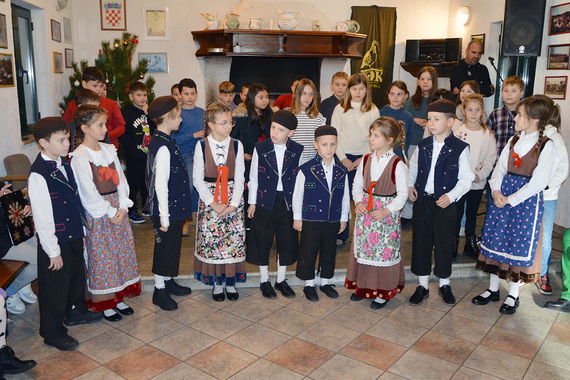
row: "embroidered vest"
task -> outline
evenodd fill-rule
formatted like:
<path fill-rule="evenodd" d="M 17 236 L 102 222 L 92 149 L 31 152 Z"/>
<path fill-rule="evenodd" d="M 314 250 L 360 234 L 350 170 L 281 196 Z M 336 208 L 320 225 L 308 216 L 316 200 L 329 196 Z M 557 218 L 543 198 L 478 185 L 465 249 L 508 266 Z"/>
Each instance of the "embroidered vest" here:
<path fill-rule="evenodd" d="M 395 174 L 397 165 L 401 160 L 398 156 L 394 155 L 387 164 L 383 172 L 377 180 L 373 191 L 373 195 L 392 196 L 397 193 Z M 367 154 L 364 158 L 363 179 L 364 191 L 367 191 L 373 181 L 371 178 L 371 155 Z"/>

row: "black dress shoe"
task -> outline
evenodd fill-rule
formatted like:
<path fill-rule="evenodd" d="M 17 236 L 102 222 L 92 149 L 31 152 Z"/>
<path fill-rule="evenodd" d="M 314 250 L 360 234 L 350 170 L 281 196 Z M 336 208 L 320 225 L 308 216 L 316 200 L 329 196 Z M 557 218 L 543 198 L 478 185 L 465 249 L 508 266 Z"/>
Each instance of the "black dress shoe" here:
<path fill-rule="evenodd" d="M 169 280 L 165 281 L 165 287 L 167 291 L 170 295 L 182 296 L 186 296 L 191 294 L 192 292 L 191 288 L 183 286 L 175 282 L 174 279 Z"/>
<path fill-rule="evenodd" d="M 229 301 L 234 301 L 238 300 L 239 296 L 239 293 L 237 292 L 237 288 L 235 292 L 229 292 L 225 287 L 226 297 Z"/>
<path fill-rule="evenodd" d="M 475 235 L 471 236 L 466 237 L 466 242 L 464 248 L 463 255 L 471 258 L 474 260 L 478 260 L 480 252 L 480 251 L 479 247 L 477 243 L 477 239 Z"/>
<path fill-rule="evenodd" d="M 316 286 L 305 286 L 303 290 L 304 293 L 307 300 L 314 302 L 316 302 L 319 300 L 316 289 Z"/>
<path fill-rule="evenodd" d="M 500 300 L 500 291 L 491 291 L 489 288 L 485 291 L 490 293 L 491 294 L 487 297 L 483 297 L 481 294 L 477 296 L 472 299 L 472 303 L 476 305 L 485 305 L 489 303 L 490 302 L 496 302 Z"/>
<path fill-rule="evenodd" d="M 275 298 L 278 296 L 277 295 L 271 284 L 272 283 L 268 280 L 265 282 L 260 283 L 260 289 L 262 293 L 263 296 L 267 298 Z"/>
<path fill-rule="evenodd" d="M 421 285 L 419 285 L 414 293 L 410 298 L 409 300 L 409 304 L 413 306 L 421 305 L 424 301 L 425 299 L 429 298 L 429 290 L 425 288 Z"/>
<path fill-rule="evenodd" d="M 515 305 L 511 306 L 505 303 L 502 304 L 500 308 L 500 313 L 510 315 L 510 314 L 514 314 L 519 306 L 519 299 L 517 296 L 516 300 L 510 293 L 507 297 L 508 299 L 509 297 L 515 301 Z"/>
<path fill-rule="evenodd" d="M 339 296 L 338 292 L 334 289 L 334 285 L 328 284 L 322 286 L 320 286 L 319 289 L 322 292 L 326 294 L 329 298 L 333 298 L 334 299 L 339 297 Z"/>
<path fill-rule="evenodd" d="M 115 310 L 119 312 L 121 314 L 126 316 L 130 316 L 130 315 L 134 314 L 134 310 L 130 307 L 128 307 L 124 309 L 115 308 Z"/>
<path fill-rule="evenodd" d="M 103 318 L 108 321 L 111 322 L 117 322 L 122 320 L 122 316 L 119 313 L 115 312 L 115 313 L 110 315 L 110 316 L 105 315 L 104 311 L 103 313 Z"/>
<path fill-rule="evenodd" d="M 98 322 L 102 319 L 102 313 L 98 312 L 84 311 L 86 312 L 80 312 L 78 308 L 75 308 L 71 310 L 69 317 L 68 316 L 64 321 L 65 326 L 73 326 L 81 324 L 90 324 Z"/>
<path fill-rule="evenodd" d="M 354 294 L 351 294 L 350 299 L 352 301 L 360 301 L 364 299 L 359 297 L 358 297 L 356 293 L 352 293 Z"/>
<path fill-rule="evenodd" d="M 14 350 L 8 346 L 4 346 L 0 351 L 0 365 L 3 369 L 4 373 L 11 374 L 17 374 L 25 372 L 30 369 L 34 367 L 37 363 L 33 360 L 21 360 L 15 356 Z"/>
<path fill-rule="evenodd" d="M 385 300 L 387 301 L 383 303 L 372 301 L 370 306 L 372 310 L 377 310 L 381 309 L 385 307 L 389 301 L 390 300 Z"/>
<path fill-rule="evenodd" d="M 560 298 L 556 301 L 547 301 L 545 305 L 544 304 L 544 308 L 566 313 L 570 312 L 570 301 L 562 298 Z"/>
<path fill-rule="evenodd" d="M 159 289 L 155 288 L 153 294 L 152 300 L 153 304 L 159 306 L 163 310 L 168 311 L 172 311 L 178 309 L 178 303 L 172 299 L 168 292 L 165 288 Z"/>
<path fill-rule="evenodd" d="M 444 304 L 451 306 L 455 305 L 456 301 L 456 300 L 452 292 L 450 285 L 444 285 L 439 288 L 439 292 L 438 292 Z"/>
<path fill-rule="evenodd" d="M 74 338 L 68 335 L 62 336 L 64 337 L 53 339 L 45 338 L 44 341 L 45 344 L 56 348 L 61 351 L 69 351 L 74 349 L 79 346 L 78 341 Z"/>
<path fill-rule="evenodd" d="M 294 291 L 288 284 L 286 280 L 281 281 L 283 282 L 276 282 L 275 285 L 275 289 L 280 291 L 283 296 L 288 298 L 293 297 L 297 296 L 296 295 Z"/>
<path fill-rule="evenodd" d="M 220 293 L 214 294 L 214 287 L 212 291 L 212 296 L 213 300 L 217 302 L 221 302 L 225 300 L 225 295 L 223 291 Z"/>

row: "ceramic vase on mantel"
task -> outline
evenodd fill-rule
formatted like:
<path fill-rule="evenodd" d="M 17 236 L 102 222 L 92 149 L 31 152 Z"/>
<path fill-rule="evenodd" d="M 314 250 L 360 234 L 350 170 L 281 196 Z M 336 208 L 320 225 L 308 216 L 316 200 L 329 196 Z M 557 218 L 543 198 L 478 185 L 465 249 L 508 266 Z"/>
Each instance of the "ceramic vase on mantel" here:
<path fill-rule="evenodd" d="M 227 18 L 226 25 L 228 29 L 238 29 L 240 24 L 238 19 L 239 17 L 239 15 L 231 13 L 226 16 L 226 17 Z"/>

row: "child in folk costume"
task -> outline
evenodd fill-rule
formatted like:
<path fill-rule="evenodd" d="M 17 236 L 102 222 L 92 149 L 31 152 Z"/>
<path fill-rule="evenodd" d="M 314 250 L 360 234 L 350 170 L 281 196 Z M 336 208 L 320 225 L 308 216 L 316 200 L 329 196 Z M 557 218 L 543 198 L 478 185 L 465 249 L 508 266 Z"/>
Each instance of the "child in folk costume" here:
<path fill-rule="evenodd" d="M 92 295 L 91 305 L 96 312 L 103 311 L 103 317 L 109 321 L 118 321 L 122 319 L 121 314 L 130 315 L 135 312 L 123 300 L 123 296 L 138 296 L 141 291 L 140 276 L 132 231 L 126 213 L 133 203 L 128 197 L 129 188 L 114 146 L 110 144 L 100 143 L 105 137 L 107 116 L 105 110 L 97 106 L 85 105 L 79 108 L 74 115 L 74 123 L 78 127 L 73 141 L 76 148 L 72 154 L 71 166 L 77 181 L 79 194 L 85 211 L 88 224 L 86 243 L 88 275 L 88 289 Z"/>
<path fill-rule="evenodd" d="M 213 285 L 213 299 L 220 302 L 225 300 L 224 287 L 228 300 L 236 300 L 240 297 L 235 286 L 236 282 L 246 282 L 245 247 L 244 202 L 242 195 L 244 190 L 244 152 L 242 143 L 230 137 L 234 123 L 229 107 L 219 103 L 214 103 L 208 107 L 204 115 L 206 139 L 196 144 L 193 181 L 200 197 L 196 237 L 196 247 L 194 263 L 194 277 L 207 285 Z"/>
<path fill-rule="evenodd" d="M 543 190 L 553 177 L 559 161 L 555 145 L 544 133 L 546 124 L 551 119 L 549 103 L 542 99 L 531 97 L 524 100 L 519 104 L 515 118 L 515 130 L 521 134 L 513 136 L 502 151 L 489 183 L 491 188 L 493 200 L 487 213 L 481 245 L 481 253 L 475 268 L 490 274 L 490 287 L 471 301 L 477 305 L 483 305 L 500 300 L 499 283 L 500 278 L 510 281 L 509 293 L 499 310 L 503 314 L 514 314 L 519 305 L 519 288 L 522 283 L 534 283 L 540 280 L 540 273 L 542 253 L 542 236 L 541 229 L 543 209 Z"/>
<path fill-rule="evenodd" d="M 400 210 L 404 207 L 408 197 L 407 165 L 395 154 L 393 149 L 399 139 L 405 147 L 405 129 L 393 119 L 388 117 L 381 117 L 370 125 L 370 149 L 375 153 L 365 155 L 358 167 L 353 186 L 353 198 L 355 202 L 356 221 L 351 252 L 349 259 L 345 284 L 348 289 L 355 289 L 355 293 L 351 295 L 351 300 L 372 299 L 371 308 L 375 310 L 382 308 L 398 293 L 402 290 L 405 284 L 404 264 L 402 258 L 400 246 L 401 242 Z"/>

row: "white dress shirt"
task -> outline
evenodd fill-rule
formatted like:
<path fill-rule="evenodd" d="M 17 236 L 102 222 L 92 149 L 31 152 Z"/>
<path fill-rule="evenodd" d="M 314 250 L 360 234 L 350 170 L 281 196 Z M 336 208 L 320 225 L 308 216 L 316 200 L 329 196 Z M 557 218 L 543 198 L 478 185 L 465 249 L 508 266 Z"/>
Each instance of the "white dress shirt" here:
<path fill-rule="evenodd" d="M 168 200 L 169 192 L 168 185 L 170 174 L 170 152 L 167 146 L 161 146 L 157 152 L 154 163 L 155 167 L 155 182 L 154 182 L 156 197 L 157 197 L 160 222 L 162 227 L 170 227 L 169 218 L 169 205 Z M 191 170 L 193 168 L 187 168 L 187 170 Z"/>
<path fill-rule="evenodd" d="M 254 148 L 251 164 L 250 176 L 248 186 L 249 193 L 248 198 L 248 204 L 256 204 L 257 197 L 258 181 L 258 172 L 259 158 L 257 152 L 257 148 Z M 286 150 L 286 144 L 276 145 L 278 144 L 273 144 L 276 157 L 277 166 L 278 170 L 278 181 L 276 191 L 283 191 L 283 187 L 281 178 L 282 174 L 282 170 L 285 152 Z"/>

